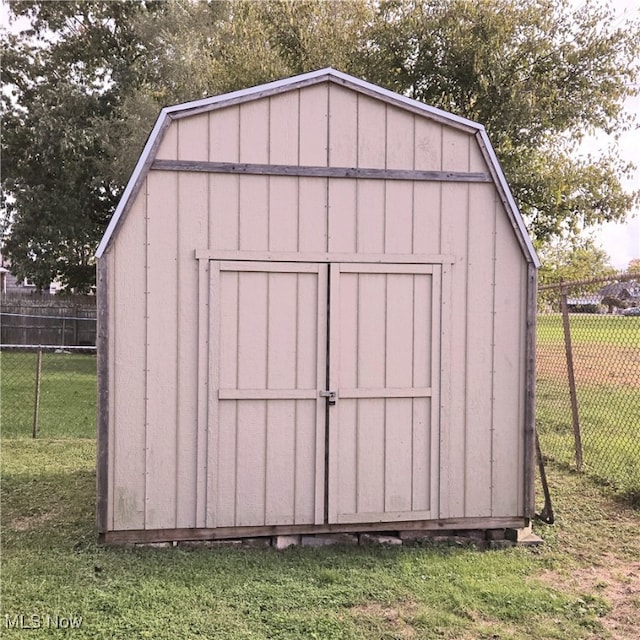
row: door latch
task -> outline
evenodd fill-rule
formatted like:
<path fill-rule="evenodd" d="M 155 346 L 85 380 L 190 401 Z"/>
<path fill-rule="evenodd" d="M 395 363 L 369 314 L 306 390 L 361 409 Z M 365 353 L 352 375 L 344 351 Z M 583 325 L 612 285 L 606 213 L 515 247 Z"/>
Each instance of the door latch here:
<path fill-rule="evenodd" d="M 319 393 L 320 397 L 324 397 L 328 399 L 328 404 L 330 405 L 334 405 L 336 404 L 336 400 L 337 394 L 335 391 L 329 391 L 321 390 Z"/>

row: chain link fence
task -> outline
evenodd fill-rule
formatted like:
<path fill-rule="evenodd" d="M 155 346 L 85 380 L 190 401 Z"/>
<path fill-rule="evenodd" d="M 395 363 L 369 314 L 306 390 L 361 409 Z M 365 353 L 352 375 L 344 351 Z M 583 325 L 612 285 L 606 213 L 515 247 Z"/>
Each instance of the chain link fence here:
<path fill-rule="evenodd" d="M 636 500 L 640 500 L 640 274 L 619 274 L 614 277 L 539 287 L 539 308 L 537 338 L 537 402 L 536 421 L 544 456 L 589 474 Z"/>
<path fill-rule="evenodd" d="M 96 430 L 96 347 L 76 347 L 9 345 L 0 345 L 0 399 L 1 433 L 3 437 L 44 437 L 49 438 L 94 437 Z"/>

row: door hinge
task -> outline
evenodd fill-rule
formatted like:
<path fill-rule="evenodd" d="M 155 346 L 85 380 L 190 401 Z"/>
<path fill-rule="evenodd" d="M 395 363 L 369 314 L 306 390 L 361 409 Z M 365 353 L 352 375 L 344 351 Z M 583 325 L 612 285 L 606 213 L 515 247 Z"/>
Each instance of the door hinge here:
<path fill-rule="evenodd" d="M 320 397 L 324 397 L 328 399 L 328 404 L 331 405 L 335 405 L 336 403 L 337 393 L 334 391 L 329 391 L 321 390 L 319 393 Z"/>

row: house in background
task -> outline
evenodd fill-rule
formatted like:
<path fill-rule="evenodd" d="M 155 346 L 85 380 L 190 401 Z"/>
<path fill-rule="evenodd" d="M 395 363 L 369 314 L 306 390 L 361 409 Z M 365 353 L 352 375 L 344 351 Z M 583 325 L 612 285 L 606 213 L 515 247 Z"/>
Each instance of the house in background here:
<path fill-rule="evenodd" d="M 640 306 L 640 283 L 634 280 L 623 282 L 618 282 L 609 284 L 599 290 L 598 295 L 600 299 L 599 303 L 607 307 L 608 313 L 614 313 L 614 308 L 623 309 Z"/>
<path fill-rule="evenodd" d="M 36 285 L 27 278 L 21 279 L 17 278 L 11 271 L 11 266 L 9 261 L 0 253 L 0 294 L 5 295 L 15 294 L 16 295 L 29 295 L 37 293 Z M 55 281 L 49 284 L 48 289 L 44 289 L 42 293 L 47 294 L 55 294 L 63 288 L 59 282 Z"/>

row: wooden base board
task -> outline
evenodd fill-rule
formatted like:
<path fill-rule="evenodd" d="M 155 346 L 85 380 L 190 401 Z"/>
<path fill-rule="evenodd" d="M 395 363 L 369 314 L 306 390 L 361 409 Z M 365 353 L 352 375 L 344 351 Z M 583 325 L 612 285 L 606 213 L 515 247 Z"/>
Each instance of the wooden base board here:
<path fill-rule="evenodd" d="M 382 522 L 370 523 L 324 525 L 290 525 L 239 527 L 201 528 L 186 528 L 108 531 L 99 534 L 99 542 L 106 544 L 126 544 L 216 540 L 250 538 L 266 536 L 301 535 L 311 535 L 341 533 L 359 533 L 397 531 L 440 531 L 444 533 L 460 530 L 520 529 L 529 526 L 530 522 L 528 518 L 508 517 L 495 517 L 491 518 L 456 518 L 437 520 L 397 522 L 389 523 Z"/>

